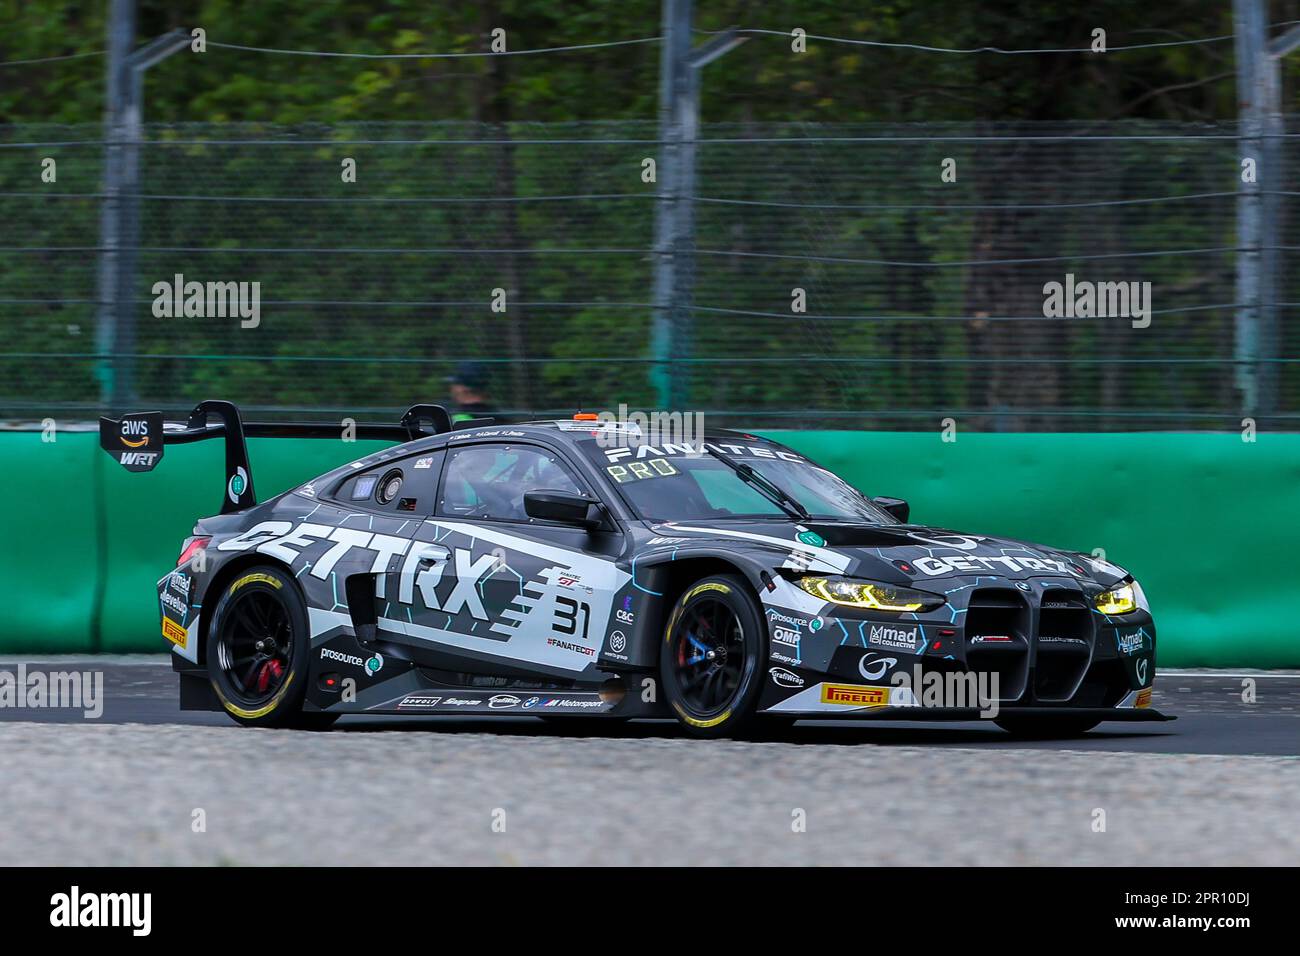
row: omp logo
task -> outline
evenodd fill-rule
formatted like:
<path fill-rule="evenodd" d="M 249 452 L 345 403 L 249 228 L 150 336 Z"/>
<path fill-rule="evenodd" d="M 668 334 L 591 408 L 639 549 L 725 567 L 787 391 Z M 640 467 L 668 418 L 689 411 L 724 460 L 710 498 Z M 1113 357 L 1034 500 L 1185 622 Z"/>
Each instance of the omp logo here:
<path fill-rule="evenodd" d="M 146 446 L 149 442 L 148 422 L 141 420 L 124 420 L 121 424 L 120 442 L 128 448 L 140 448 Z M 142 436 L 135 439 L 127 436 Z"/>
<path fill-rule="evenodd" d="M 863 707 L 882 707 L 888 704 L 890 688 L 853 685 L 844 685 L 822 684 L 821 700 L 822 704 L 832 704 Z"/>
<path fill-rule="evenodd" d="M 801 636 L 799 632 L 783 627 L 773 627 L 773 641 L 796 647 L 800 645 Z"/>

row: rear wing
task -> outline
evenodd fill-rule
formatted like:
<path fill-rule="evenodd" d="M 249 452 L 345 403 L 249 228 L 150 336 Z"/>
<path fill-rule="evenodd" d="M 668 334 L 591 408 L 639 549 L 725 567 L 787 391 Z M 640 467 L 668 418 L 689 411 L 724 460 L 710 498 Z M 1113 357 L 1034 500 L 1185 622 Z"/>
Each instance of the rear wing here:
<path fill-rule="evenodd" d="M 245 438 L 250 437 L 295 438 L 341 438 L 341 425 L 327 422 L 284 423 L 243 422 L 238 408 L 228 401 L 211 400 L 198 403 L 185 423 L 164 421 L 162 412 L 139 412 L 126 414 L 120 419 L 100 417 L 100 446 L 130 472 L 152 471 L 159 463 L 167 445 L 184 444 L 216 438 L 225 438 L 226 493 L 222 500 L 221 514 L 239 511 L 257 504 Z M 457 429 L 491 424 L 493 419 L 476 419 L 452 423 L 450 413 L 441 405 L 419 404 L 408 409 L 398 423 L 355 423 L 355 438 L 404 442 Z"/>

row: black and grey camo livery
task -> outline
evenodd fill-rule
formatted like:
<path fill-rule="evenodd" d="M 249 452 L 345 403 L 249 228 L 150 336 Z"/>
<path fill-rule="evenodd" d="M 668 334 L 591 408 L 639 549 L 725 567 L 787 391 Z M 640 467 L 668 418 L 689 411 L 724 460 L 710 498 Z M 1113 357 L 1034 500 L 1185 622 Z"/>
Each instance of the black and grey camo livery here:
<path fill-rule="evenodd" d="M 748 580 L 767 620 L 768 653 L 760 711 L 802 717 L 970 718 L 969 711 L 926 707 L 920 695 L 899 687 L 898 674 L 973 672 L 995 674 L 1002 711 L 1054 708 L 1112 719 L 1145 718 L 1154 671 L 1155 629 L 1147 607 L 1113 617 L 1094 609 L 1093 596 L 1129 579 L 1126 571 L 1102 560 L 1030 544 L 909 524 L 771 519 L 662 523 L 638 519 L 614 480 L 576 446 L 594 435 L 565 421 L 466 430 L 422 438 L 353 462 L 261 504 L 199 521 L 194 533 L 212 536 L 199 569 L 189 560 L 158 582 L 163 626 L 183 681 L 183 707 L 213 707 L 203 656 L 206 605 L 242 571 L 260 564 L 282 564 L 299 583 L 309 608 L 312 649 L 306 710 L 394 714 L 593 714 L 671 716 L 656 688 L 660 649 L 673 604 L 693 580 L 725 569 Z M 441 518 L 436 503 L 445 450 L 469 444 L 535 445 L 559 457 L 604 506 L 610 520 L 599 530 L 544 521 Z M 807 574 L 840 575 L 927 591 L 943 596 L 944 605 L 930 612 L 875 612 L 823 602 L 794 583 Z M 360 476 L 382 478 L 396 468 L 404 474 L 402 510 L 349 500 L 340 493 Z M 700 440 L 724 447 L 800 457 L 788 448 L 751 435 L 713 431 Z"/>

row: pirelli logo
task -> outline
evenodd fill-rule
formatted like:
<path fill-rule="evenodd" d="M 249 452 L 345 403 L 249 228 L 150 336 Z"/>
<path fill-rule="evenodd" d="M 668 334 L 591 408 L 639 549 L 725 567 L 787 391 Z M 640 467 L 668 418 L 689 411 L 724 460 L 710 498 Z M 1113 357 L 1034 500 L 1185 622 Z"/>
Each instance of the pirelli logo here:
<path fill-rule="evenodd" d="M 188 633 L 186 629 L 165 616 L 162 620 L 162 634 L 169 641 L 185 649 L 188 639 Z"/>
<path fill-rule="evenodd" d="M 887 706 L 889 701 L 889 688 L 868 686 L 823 684 L 821 694 L 821 703 L 863 707 L 880 707 Z"/>
<path fill-rule="evenodd" d="M 1138 692 L 1135 702 L 1135 708 L 1146 708 L 1150 706 L 1152 694 L 1152 688 L 1146 688 Z"/>

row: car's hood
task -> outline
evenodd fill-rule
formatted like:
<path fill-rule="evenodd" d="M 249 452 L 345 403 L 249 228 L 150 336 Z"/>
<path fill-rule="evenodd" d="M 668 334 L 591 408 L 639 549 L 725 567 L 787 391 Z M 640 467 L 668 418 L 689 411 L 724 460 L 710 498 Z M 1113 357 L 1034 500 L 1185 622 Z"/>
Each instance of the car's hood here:
<path fill-rule="evenodd" d="M 1106 561 L 1086 555 L 1016 540 L 918 525 L 886 525 L 866 523 L 809 521 L 801 524 L 769 520 L 725 520 L 713 522 L 692 521 L 657 524 L 654 529 L 662 535 L 697 540 L 709 537 L 736 542 L 734 546 L 771 551 L 782 556 L 786 567 L 790 558 L 815 562 L 814 570 L 836 570 L 845 574 L 898 583 L 914 583 L 921 587 L 926 580 L 964 576 L 986 576 L 1016 580 L 1042 576 L 1064 577 L 1109 586 L 1127 577 L 1127 571 Z"/>

